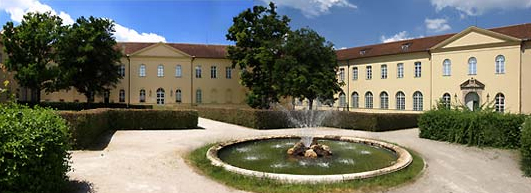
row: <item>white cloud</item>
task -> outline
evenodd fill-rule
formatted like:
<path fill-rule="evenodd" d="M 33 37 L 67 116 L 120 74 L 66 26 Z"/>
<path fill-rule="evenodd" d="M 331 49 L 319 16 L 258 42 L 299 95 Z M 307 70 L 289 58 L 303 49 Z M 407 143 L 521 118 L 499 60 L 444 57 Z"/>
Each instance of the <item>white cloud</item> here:
<path fill-rule="evenodd" d="M 419 38 L 423 36 L 413 37 L 409 36 L 408 32 L 406 31 L 402 31 L 390 37 L 387 37 L 383 35 L 380 38 L 381 42 L 385 43 L 398 41 L 410 39 Z"/>
<path fill-rule="evenodd" d="M 494 10 L 498 9 L 505 10 L 517 9 L 526 8 L 531 8 L 531 0 L 430 0 L 432 5 L 435 6 L 436 10 L 439 11 L 447 7 L 456 9 L 461 12 L 467 14 L 465 15 L 471 16 L 480 15 L 490 10 Z"/>
<path fill-rule="evenodd" d="M 296 9 L 300 10 L 304 16 L 310 18 L 322 15 L 329 12 L 330 8 L 335 6 L 339 7 L 356 8 L 358 7 L 347 0 L 260 0 L 267 3 L 272 1 L 278 6 L 290 7 Z"/>
<path fill-rule="evenodd" d="M 61 11 L 57 15 L 57 11 L 48 5 L 40 3 L 38 0 L 0 0 L 0 10 L 3 10 L 9 14 L 11 20 L 20 23 L 22 20 L 24 15 L 29 12 L 39 12 L 41 13 L 50 11 L 52 15 L 56 15 L 63 19 L 63 24 L 69 25 L 74 23 L 74 20 L 68 13 Z M 138 33 L 137 31 L 128 28 L 119 24 L 115 23 L 115 31 L 114 35 L 118 41 L 150 42 L 160 42 L 158 41 L 166 42 L 165 38 L 157 34 L 151 33 Z"/>
<path fill-rule="evenodd" d="M 430 19 L 426 18 L 425 20 L 426 28 L 428 31 L 437 33 L 440 32 L 446 31 L 451 29 L 451 27 L 448 23 L 447 19 L 441 19 L 443 18 L 435 19 Z"/>

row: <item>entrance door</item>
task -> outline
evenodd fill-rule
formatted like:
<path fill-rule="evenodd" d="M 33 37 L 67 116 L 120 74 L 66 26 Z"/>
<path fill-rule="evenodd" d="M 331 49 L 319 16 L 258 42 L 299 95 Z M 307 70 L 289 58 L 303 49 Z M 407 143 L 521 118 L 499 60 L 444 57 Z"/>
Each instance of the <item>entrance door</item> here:
<path fill-rule="evenodd" d="M 465 103 L 468 108 L 472 111 L 473 111 L 479 108 L 479 101 L 480 103 L 479 95 L 475 92 L 469 92 L 465 97 Z"/>

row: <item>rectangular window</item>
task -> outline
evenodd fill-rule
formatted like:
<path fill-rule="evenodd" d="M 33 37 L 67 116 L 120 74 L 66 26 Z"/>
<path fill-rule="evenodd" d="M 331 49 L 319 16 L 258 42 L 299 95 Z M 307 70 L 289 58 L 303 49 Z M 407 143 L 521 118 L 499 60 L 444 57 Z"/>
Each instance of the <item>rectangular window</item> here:
<path fill-rule="evenodd" d="M 403 63 L 398 63 L 397 66 L 397 78 L 403 78 L 404 76 L 404 67 Z"/>
<path fill-rule="evenodd" d="M 387 65 L 383 64 L 385 65 L 381 65 L 381 79 L 387 79 Z"/>
<path fill-rule="evenodd" d="M 146 75 L 146 67 L 143 63 L 140 67 L 139 72 L 139 76 L 141 77 L 145 77 Z"/>
<path fill-rule="evenodd" d="M 197 78 L 201 78 L 202 74 L 201 75 L 202 71 L 201 66 L 196 66 L 195 71 L 195 77 Z"/>
<path fill-rule="evenodd" d="M 415 77 L 421 77 L 421 62 L 416 62 L 414 63 L 415 67 Z"/>
<path fill-rule="evenodd" d="M 227 79 L 231 79 L 232 77 L 232 67 L 226 67 L 226 77 Z"/>
<path fill-rule="evenodd" d="M 354 67 L 353 70 L 352 74 L 353 72 L 353 80 L 357 80 L 358 78 L 358 67 Z"/>
<path fill-rule="evenodd" d="M 344 68 L 340 68 L 339 76 L 339 80 L 342 82 L 344 82 L 345 74 L 345 69 Z"/>
<path fill-rule="evenodd" d="M 163 77 L 164 75 L 164 66 L 163 65 L 159 65 L 157 68 L 157 76 L 159 77 Z"/>
<path fill-rule="evenodd" d="M 182 69 L 181 65 L 177 65 L 175 71 L 175 76 L 178 77 L 182 77 Z"/>
<path fill-rule="evenodd" d="M 211 66 L 211 78 L 213 79 L 217 78 L 217 66 Z"/>
<path fill-rule="evenodd" d="M 368 80 L 372 79 L 372 66 L 367 66 L 366 69 L 366 79 Z"/>
<path fill-rule="evenodd" d="M 120 65 L 119 71 L 119 75 L 122 77 L 125 77 L 125 65 Z"/>

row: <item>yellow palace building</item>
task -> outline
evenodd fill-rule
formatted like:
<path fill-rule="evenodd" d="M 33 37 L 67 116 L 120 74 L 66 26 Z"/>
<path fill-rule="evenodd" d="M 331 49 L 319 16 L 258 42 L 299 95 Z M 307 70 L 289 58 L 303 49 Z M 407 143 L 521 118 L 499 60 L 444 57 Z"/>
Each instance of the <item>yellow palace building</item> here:
<path fill-rule="evenodd" d="M 338 79 L 345 83 L 333 108 L 341 110 L 379 112 L 408 112 L 430 110 L 439 99 L 450 105 L 462 104 L 472 108 L 491 102 L 497 111 L 520 113 L 531 113 L 531 23 L 490 29 L 470 27 L 458 33 L 343 49 L 336 52 L 339 64 Z M 226 58 L 226 45 L 212 45 L 169 43 L 144 43 L 124 42 L 117 44 L 124 54 L 120 66 L 120 73 L 123 77 L 117 86 L 104 95 L 95 97 L 95 102 L 107 102 L 137 104 L 182 105 L 194 104 L 231 106 L 244 104 L 246 89 L 239 84 L 239 70 L 231 68 L 231 61 Z M 47 94 L 43 92 L 40 98 L 44 101 L 82 102 L 86 100 L 84 96 L 71 90 Z M 18 100 L 28 100 L 30 92 L 23 88 L 17 88 L 16 84 L 12 84 L 11 89 L 16 91 Z M 0 53 L 0 61 L 5 60 L 5 54 Z M 10 74 L 4 74 L 4 78 L 9 78 Z"/>

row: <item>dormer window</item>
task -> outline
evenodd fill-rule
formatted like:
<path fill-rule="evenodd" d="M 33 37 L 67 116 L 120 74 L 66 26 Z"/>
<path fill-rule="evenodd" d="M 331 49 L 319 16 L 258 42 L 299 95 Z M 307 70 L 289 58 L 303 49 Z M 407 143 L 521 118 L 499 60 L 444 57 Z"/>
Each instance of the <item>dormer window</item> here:
<path fill-rule="evenodd" d="M 401 50 L 403 51 L 407 51 L 409 48 L 411 44 L 412 43 L 406 43 L 401 45 Z"/>
<path fill-rule="evenodd" d="M 369 49 L 370 51 L 370 48 L 366 48 L 361 50 L 360 50 L 359 54 L 361 55 L 365 55 L 366 54 Z"/>

